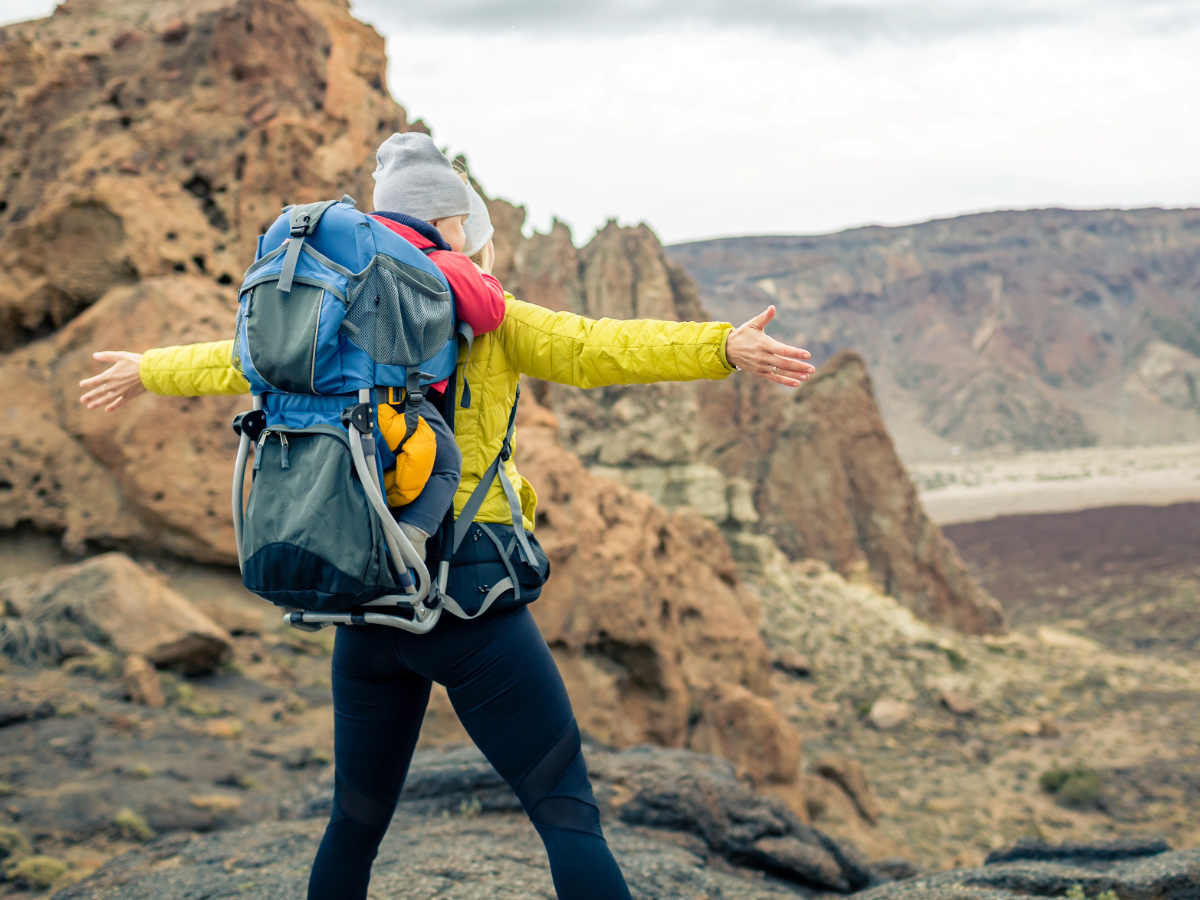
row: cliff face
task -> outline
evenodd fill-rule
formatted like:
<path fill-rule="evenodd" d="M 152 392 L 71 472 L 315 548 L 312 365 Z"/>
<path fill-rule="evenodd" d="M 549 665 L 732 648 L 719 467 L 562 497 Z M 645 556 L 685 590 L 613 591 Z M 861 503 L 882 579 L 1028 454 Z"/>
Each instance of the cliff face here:
<path fill-rule="evenodd" d="M 818 364 L 846 347 L 861 351 L 871 369 L 888 424 L 907 460 L 944 455 L 950 447 L 1051 449 L 1096 443 L 1151 443 L 1200 438 L 1200 302 L 1200 210 L 1073 211 L 1052 209 L 972 215 L 897 228 L 870 227 L 817 237 L 754 237 L 701 242 L 671 247 L 668 254 L 699 281 L 704 302 L 717 316 L 739 318 L 775 302 L 779 331 L 812 350 Z"/>
<path fill-rule="evenodd" d="M 5 96 L 0 115 L 0 168 L 6 173 L 0 201 L 0 349 L 10 349 L 58 329 L 113 288 L 164 275 L 186 274 L 227 286 L 236 283 L 253 257 L 254 240 L 287 204 L 350 194 L 369 204 L 374 149 L 385 135 L 411 127 L 384 87 L 384 41 L 373 29 L 350 18 L 344 0 L 211 0 L 186 4 L 107 0 L 69 0 L 48 18 L 0 29 L 0 80 Z"/>

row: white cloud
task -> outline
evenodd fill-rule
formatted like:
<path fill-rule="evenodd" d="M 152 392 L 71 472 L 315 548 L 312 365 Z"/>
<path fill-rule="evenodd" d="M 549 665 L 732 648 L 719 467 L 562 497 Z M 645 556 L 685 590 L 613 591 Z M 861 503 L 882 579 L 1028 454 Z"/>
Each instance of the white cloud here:
<path fill-rule="evenodd" d="M 1082 30 L 1047 30 L 919 45 L 876 44 L 849 54 L 785 36 L 705 30 L 613 36 L 533 35 L 513 29 L 492 35 L 404 30 L 390 32 L 391 86 L 398 99 L 433 125 L 437 139 L 467 154 L 486 188 L 526 204 L 540 229 L 555 215 L 573 225 L 579 241 L 610 217 L 648 222 L 668 241 L 737 233 L 804 233 L 874 222 L 900 222 L 981 209 L 1030 206 L 1183 205 L 1200 202 L 1200 123 L 1183 111 L 1200 89 L 1200 36 L 1116 38 Z"/>

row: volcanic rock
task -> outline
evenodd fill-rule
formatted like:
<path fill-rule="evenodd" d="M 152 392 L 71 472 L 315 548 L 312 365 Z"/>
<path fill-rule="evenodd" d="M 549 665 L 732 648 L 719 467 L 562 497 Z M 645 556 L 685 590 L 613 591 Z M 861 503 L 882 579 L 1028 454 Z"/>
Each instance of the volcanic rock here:
<path fill-rule="evenodd" d="M 895 729 L 908 722 L 912 717 L 913 711 L 911 706 L 905 702 L 887 699 L 881 699 L 872 704 L 867 717 L 869 723 L 877 729 L 883 731 Z"/>
<path fill-rule="evenodd" d="M 780 801 L 757 794 L 736 778 L 734 767 L 724 759 L 683 751 L 643 747 L 616 753 L 592 745 L 584 750 L 606 831 L 615 823 L 652 830 L 648 834 L 692 836 L 701 853 L 711 854 L 736 865 L 767 871 L 790 882 L 841 891 L 865 887 L 871 879 L 867 867 L 855 849 L 801 823 Z M 467 745 L 419 752 L 414 759 L 398 810 L 430 817 L 458 812 L 474 802 L 479 815 L 520 811 L 518 800 L 476 748 Z M 284 818 L 327 817 L 332 808 L 332 774 L 325 774 L 318 784 L 282 806 Z"/>
<path fill-rule="evenodd" d="M 123 677 L 125 685 L 133 702 L 159 709 L 166 703 L 157 671 L 144 657 L 133 654 L 126 658 L 123 668 Z"/>
<path fill-rule="evenodd" d="M 589 473 L 574 455 L 563 449 L 556 419 L 528 396 L 519 408 L 516 453 L 521 471 L 530 473 L 539 494 L 537 533 L 555 573 L 531 609 L 554 654 L 577 710 L 581 728 L 603 742 L 623 748 L 645 742 L 725 754 L 760 782 L 792 783 L 797 775 L 800 741 L 770 700 L 770 661 L 759 631 L 757 601 L 740 587 L 728 547 L 715 526 L 691 511 L 669 513 L 635 491 Z"/>
<path fill-rule="evenodd" d="M 960 869 L 877 887 L 858 895 L 864 900 L 1006 900 L 1027 897 L 1065 896 L 1074 889 L 1091 898 L 1109 892 L 1118 897 L 1159 898 L 1183 898 L 1195 892 L 1200 883 L 1200 851 L 1171 851 L 1161 842 L 1145 841 L 1093 845 L 1067 844 L 1060 847 L 1040 843 L 1020 845 L 1014 850 L 992 854 L 993 863 L 978 868 Z"/>
<path fill-rule="evenodd" d="M 62 641 L 84 639 L 122 653 L 134 654 L 160 666 L 171 667 L 190 674 L 211 671 L 230 651 L 230 637 L 177 593 L 123 554 L 110 552 L 80 564 L 53 568 L 41 575 L 10 580 L 0 585 L 0 600 L 12 614 L 0 621 L 0 644 L 9 656 L 25 662 L 45 657 L 56 663 L 64 656 L 59 650 Z M 137 689 L 145 702 L 154 698 L 147 685 L 142 685 L 137 662 L 126 668 L 126 676 L 140 683 Z"/>

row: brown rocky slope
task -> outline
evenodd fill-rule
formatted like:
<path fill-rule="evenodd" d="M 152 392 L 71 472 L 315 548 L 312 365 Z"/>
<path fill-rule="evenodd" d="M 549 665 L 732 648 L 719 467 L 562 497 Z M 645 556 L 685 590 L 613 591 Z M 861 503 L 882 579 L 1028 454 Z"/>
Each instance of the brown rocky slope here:
<path fill-rule="evenodd" d="M 1046 209 L 985 213 L 892 228 L 870 226 L 822 236 L 733 238 L 677 245 L 667 252 L 700 282 L 703 301 L 717 316 L 738 318 L 775 302 L 780 331 L 812 350 L 818 363 L 849 346 L 862 353 L 874 375 L 887 421 L 906 461 L 944 456 L 950 448 L 1058 449 L 1095 443 L 1159 443 L 1200 438 L 1200 290 L 1200 209 L 1080 210 Z"/>

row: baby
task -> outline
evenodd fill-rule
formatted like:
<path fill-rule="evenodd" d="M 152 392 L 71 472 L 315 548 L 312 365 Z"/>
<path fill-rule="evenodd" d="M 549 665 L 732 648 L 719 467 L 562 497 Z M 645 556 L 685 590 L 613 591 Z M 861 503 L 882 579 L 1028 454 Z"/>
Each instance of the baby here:
<path fill-rule="evenodd" d="M 495 256 L 491 248 L 492 228 L 484 202 L 425 133 L 411 132 L 391 135 L 377 150 L 373 217 L 425 253 L 450 284 L 458 320 L 469 324 L 476 336 L 495 330 L 503 321 L 505 310 L 503 287 L 488 271 Z M 379 406 L 379 426 L 393 452 L 405 441 L 396 466 L 384 472 L 387 499 L 403 532 L 423 559 L 426 539 L 436 531 L 452 503 L 461 476 L 461 457 L 452 432 L 431 399 L 440 400 L 448 382 L 444 381 L 427 388 L 418 428 L 405 442 L 406 429 L 402 411 L 386 403 Z M 471 256 L 485 263 L 482 267 L 467 257 Z"/>

